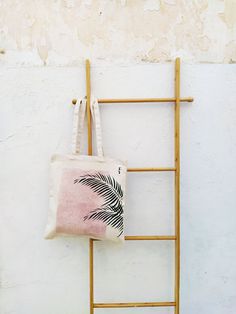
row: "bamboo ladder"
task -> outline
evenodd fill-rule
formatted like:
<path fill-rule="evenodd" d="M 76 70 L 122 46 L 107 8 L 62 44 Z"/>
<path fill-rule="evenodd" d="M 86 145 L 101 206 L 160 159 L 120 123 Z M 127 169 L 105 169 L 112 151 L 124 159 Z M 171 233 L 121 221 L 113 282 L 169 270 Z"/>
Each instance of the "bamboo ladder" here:
<path fill-rule="evenodd" d="M 186 98 L 180 98 L 180 58 L 175 59 L 175 98 L 150 98 L 128 99 L 98 99 L 98 103 L 105 103 L 109 104 L 116 103 L 144 103 L 148 102 L 161 103 L 174 103 L 175 105 L 174 123 L 175 125 L 174 129 L 175 157 L 174 167 L 156 168 L 128 168 L 128 172 L 146 172 L 171 171 L 175 172 L 175 235 L 156 235 L 144 236 L 140 235 L 130 236 L 125 236 L 125 240 L 171 240 L 175 241 L 175 284 L 174 301 L 156 302 L 114 303 L 94 303 L 94 243 L 94 239 L 89 239 L 89 269 L 90 291 L 90 314 L 94 314 L 94 308 L 121 308 L 144 307 L 175 307 L 175 314 L 179 314 L 180 284 L 180 102 L 192 102 L 193 98 L 190 97 Z M 86 87 L 87 105 L 86 112 L 87 110 L 88 138 L 88 155 L 92 155 L 92 128 L 90 106 L 91 87 L 90 78 L 90 63 L 88 59 L 86 61 Z M 72 103 L 76 104 L 77 100 L 73 98 Z"/>

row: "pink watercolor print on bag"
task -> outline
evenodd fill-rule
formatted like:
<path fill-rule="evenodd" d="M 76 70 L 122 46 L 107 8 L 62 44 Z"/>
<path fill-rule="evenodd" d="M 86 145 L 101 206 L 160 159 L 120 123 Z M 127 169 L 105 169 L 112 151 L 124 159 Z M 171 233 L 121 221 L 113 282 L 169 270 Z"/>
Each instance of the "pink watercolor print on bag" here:
<path fill-rule="evenodd" d="M 119 183 L 111 176 L 107 172 L 95 171 L 86 171 L 78 169 L 64 169 L 60 186 L 58 198 L 58 203 L 56 225 L 56 232 L 59 233 L 86 235 L 103 239 L 109 228 L 113 230 L 118 238 L 123 232 L 123 192 Z"/>

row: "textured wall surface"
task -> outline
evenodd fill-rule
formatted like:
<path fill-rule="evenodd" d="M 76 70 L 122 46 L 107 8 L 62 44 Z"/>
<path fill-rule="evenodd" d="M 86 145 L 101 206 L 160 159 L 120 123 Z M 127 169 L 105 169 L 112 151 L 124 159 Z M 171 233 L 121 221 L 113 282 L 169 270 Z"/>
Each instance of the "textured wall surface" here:
<path fill-rule="evenodd" d="M 236 63 L 236 0 L 0 0 L 0 207 L 0 314 L 88 314 L 88 240 L 73 238 L 58 238 L 50 242 L 43 239 L 48 207 L 49 162 L 52 153 L 66 153 L 70 151 L 72 115 L 71 99 L 85 94 L 84 58 L 92 60 L 92 92 L 99 97 L 173 97 L 173 59 L 179 55 L 184 62 L 182 69 L 182 96 L 194 96 L 194 104 L 181 104 L 181 168 L 182 267 L 181 280 L 181 314 L 236 314 L 236 308 L 236 237 L 235 186 L 236 168 L 235 164 L 236 146 L 236 64 L 203 64 L 206 63 Z M 95 298 L 97 302 L 171 300 L 173 296 L 173 243 L 129 243 L 123 247 L 96 243 L 95 256 Z M 171 104 L 135 104 L 131 105 L 101 105 L 105 154 L 126 159 L 130 166 L 173 166 L 173 108 Z M 166 173 L 146 174 L 128 174 L 128 191 L 126 217 L 127 234 L 173 234 L 173 175 Z M 96 310 L 96 314 L 173 314 L 172 310 L 154 309 Z"/>
<path fill-rule="evenodd" d="M 1 0 L 0 5 L 0 64 L 9 65 L 41 65 L 45 64 L 56 65 L 72 65 L 79 64 L 85 57 L 89 57 L 93 62 L 140 62 L 165 62 L 179 56 L 190 62 L 231 63 L 236 61 L 236 0 L 57 0 L 49 1 L 41 0 L 37 1 L 27 0 Z"/>
<path fill-rule="evenodd" d="M 71 98 L 85 93 L 84 67 L 31 67 L 25 68 L 2 68 L 0 75 L 0 117 L 1 121 L 0 156 L 1 171 L 0 180 L 1 191 L 0 236 L 0 279 L 1 283 L 0 314 L 88 314 L 88 241 L 75 238 L 58 238 L 52 241 L 43 239 L 48 206 L 49 162 L 51 153 L 68 153 L 71 147 L 72 113 Z M 195 96 L 194 104 L 181 104 L 181 203 L 182 233 L 181 314 L 236 314 L 236 224 L 235 198 L 236 112 L 236 65 L 182 65 L 182 96 Z M 95 298 L 97 302 L 171 300 L 173 296 L 173 243 L 167 242 L 137 243 L 130 241 L 123 246 L 95 243 Z M 127 159 L 130 166 L 173 166 L 173 104 L 153 104 L 107 105 L 103 104 L 101 108 L 105 154 Z M 130 174 L 128 176 L 126 216 L 127 234 L 173 234 L 173 174 L 165 173 Z M 173 95 L 173 64 L 92 67 L 92 84 L 94 94 L 100 97 L 165 97 Z M 173 314 L 172 310 L 154 309 L 97 310 L 95 314 Z"/>

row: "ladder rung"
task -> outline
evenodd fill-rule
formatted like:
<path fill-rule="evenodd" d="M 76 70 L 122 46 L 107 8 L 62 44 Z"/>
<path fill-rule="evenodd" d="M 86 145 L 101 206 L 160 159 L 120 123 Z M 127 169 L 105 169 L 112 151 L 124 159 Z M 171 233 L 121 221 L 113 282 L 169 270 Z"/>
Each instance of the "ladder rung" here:
<path fill-rule="evenodd" d="M 169 167 L 161 168 L 155 168 L 151 167 L 153 168 L 128 168 L 127 171 L 130 172 L 148 172 L 163 171 L 176 171 L 176 168 Z"/>
<path fill-rule="evenodd" d="M 162 103 L 176 102 L 176 98 L 127 98 L 125 99 L 98 99 L 98 103 L 104 103 L 102 104 L 109 103 L 137 103 L 154 102 L 158 103 L 158 102 Z M 180 102 L 193 102 L 193 98 L 191 97 L 187 97 L 183 98 L 180 98 Z"/>
<path fill-rule="evenodd" d="M 176 240 L 176 236 L 125 236 L 125 240 Z"/>
<path fill-rule="evenodd" d="M 175 236 L 170 236 L 166 235 L 168 236 L 125 236 L 125 240 L 130 241 L 135 240 L 133 241 L 138 240 L 148 240 L 146 241 L 151 240 L 175 240 L 178 238 Z M 91 238 L 92 241 L 101 241 L 98 239 L 93 239 Z"/>
<path fill-rule="evenodd" d="M 152 102 L 161 103 L 166 103 L 174 102 L 174 104 L 177 100 L 176 98 L 127 98 L 125 99 L 98 99 L 98 103 L 108 104 L 115 103 L 142 103 L 149 102 L 154 103 Z M 185 97 L 179 99 L 180 102 L 193 102 L 193 98 L 191 97 Z M 75 105 L 77 103 L 77 99 L 73 99 L 71 103 Z"/>
<path fill-rule="evenodd" d="M 176 305 L 176 303 L 174 302 L 140 302 L 136 303 L 137 302 L 133 303 L 94 303 L 93 306 L 95 308 L 123 308 L 140 307 L 171 307 Z"/>

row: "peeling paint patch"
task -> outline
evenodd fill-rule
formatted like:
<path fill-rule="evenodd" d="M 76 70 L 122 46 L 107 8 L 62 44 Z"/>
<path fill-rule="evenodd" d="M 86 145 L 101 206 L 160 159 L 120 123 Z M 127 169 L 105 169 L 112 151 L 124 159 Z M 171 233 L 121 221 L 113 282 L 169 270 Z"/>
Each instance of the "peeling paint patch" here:
<path fill-rule="evenodd" d="M 193 62 L 228 63 L 236 59 L 234 45 L 236 30 L 236 0 L 203 0 L 199 1 L 173 0 L 137 0 L 133 1 L 121 0 L 114 1 L 96 0 L 74 0 L 52 1 L 11 0 L 0 2 L 0 39 L 2 51 L 7 51 L 6 55 L 0 59 L 1 65 L 73 65 L 80 64 L 87 57 L 92 61 L 108 63 L 141 62 L 166 62 L 178 55 L 186 61 Z"/>
<path fill-rule="evenodd" d="M 211 42 L 209 38 L 207 36 L 203 36 L 198 39 L 199 48 L 204 51 L 207 51 L 210 47 Z"/>
<path fill-rule="evenodd" d="M 225 60 L 227 60 L 227 62 L 232 63 L 236 63 L 236 40 L 230 42 L 226 45 L 225 50 Z"/>
<path fill-rule="evenodd" d="M 236 24 L 236 1 L 234 0 L 225 0 L 224 12 L 219 14 L 219 15 L 226 24 L 228 28 L 233 29 Z"/>
<path fill-rule="evenodd" d="M 160 9 L 160 1 L 158 0 L 145 0 L 144 6 L 144 10 L 147 11 L 159 11 Z"/>
<path fill-rule="evenodd" d="M 164 2 L 165 3 L 169 5 L 176 5 L 177 3 L 177 1 L 175 0 L 163 0 Z"/>

